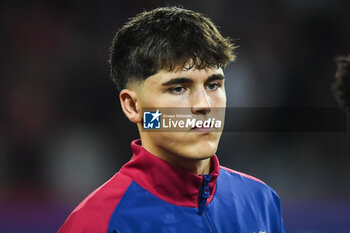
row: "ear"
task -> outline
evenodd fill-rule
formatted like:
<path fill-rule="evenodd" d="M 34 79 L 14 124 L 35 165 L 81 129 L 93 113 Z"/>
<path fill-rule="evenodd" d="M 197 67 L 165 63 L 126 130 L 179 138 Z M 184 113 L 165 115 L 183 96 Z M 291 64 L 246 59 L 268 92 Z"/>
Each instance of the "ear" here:
<path fill-rule="evenodd" d="M 142 117 L 142 112 L 139 106 L 137 95 L 136 93 L 128 89 L 124 89 L 120 92 L 119 97 L 122 109 L 124 113 L 129 120 L 134 123 L 141 123 Z"/>

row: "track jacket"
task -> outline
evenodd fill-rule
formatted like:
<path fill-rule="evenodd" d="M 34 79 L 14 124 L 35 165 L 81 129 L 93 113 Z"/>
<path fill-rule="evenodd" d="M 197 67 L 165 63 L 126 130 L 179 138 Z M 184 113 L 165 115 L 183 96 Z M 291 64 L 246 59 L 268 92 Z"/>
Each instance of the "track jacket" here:
<path fill-rule="evenodd" d="M 211 172 L 207 175 L 195 175 L 183 169 L 168 163 L 151 154 L 142 147 L 140 140 L 136 140 L 131 143 L 133 157 L 112 178 L 82 201 L 67 219 L 57 233 L 169 233 L 285 233 L 282 221 L 279 198 L 273 190 L 261 181 L 253 177 L 220 166 L 216 156 L 211 157 Z"/>

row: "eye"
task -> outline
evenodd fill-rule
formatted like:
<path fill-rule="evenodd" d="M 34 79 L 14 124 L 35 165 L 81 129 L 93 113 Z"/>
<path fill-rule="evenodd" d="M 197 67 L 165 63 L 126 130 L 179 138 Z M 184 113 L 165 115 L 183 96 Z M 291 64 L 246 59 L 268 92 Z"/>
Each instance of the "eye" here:
<path fill-rule="evenodd" d="M 175 94 L 180 94 L 184 92 L 186 90 L 185 87 L 179 86 L 171 88 L 170 87 L 169 92 Z"/>
<path fill-rule="evenodd" d="M 210 82 L 212 83 L 208 83 L 207 88 L 210 90 L 215 90 L 219 88 L 220 86 L 221 88 L 221 84 L 217 82 Z"/>

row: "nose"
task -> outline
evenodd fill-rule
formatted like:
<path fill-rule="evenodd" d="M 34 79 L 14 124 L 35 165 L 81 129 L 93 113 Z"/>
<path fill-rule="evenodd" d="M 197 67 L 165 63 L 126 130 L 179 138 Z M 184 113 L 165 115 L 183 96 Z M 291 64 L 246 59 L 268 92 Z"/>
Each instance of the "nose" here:
<path fill-rule="evenodd" d="M 197 92 L 193 93 L 191 110 L 193 114 L 200 114 L 205 115 L 211 112 L 212 108 L 210 101 L 210 98 L 204 88 L 200 88 Z"/>

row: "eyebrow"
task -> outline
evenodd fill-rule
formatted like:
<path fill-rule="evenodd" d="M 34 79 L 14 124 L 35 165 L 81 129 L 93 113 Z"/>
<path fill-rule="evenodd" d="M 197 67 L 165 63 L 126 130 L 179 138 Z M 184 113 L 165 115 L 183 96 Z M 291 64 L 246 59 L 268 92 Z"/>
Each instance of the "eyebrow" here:
<path fill-rule="evenodd" d="M 168 86 L 178 84 L 193 83 L 193 79 L 184 77 L 177 77 L 179 78 L 175 78 L 163 83 L 162 82 L 162 86 Z M 209 76 L 206 82 L 208 82 L 216 80 L 222 80 L 226 78 L 221 74 L 214 74 L 210 76 Z"/>
<path fill-rule="evenodd" d="M 206 82 L 208 82 L 216 80 L 224 80 L 225 78 L 225 76 L 221 74 L 214 74 L 210 76 L 209 76 Z"/>
<path fill-rule="evenodd" d="M 192 83 L 193 83 L 193 80 L 189 78 L 181 77 L 177 77 L 179 78 L 175 78 L 163 83 L 162 82 L 162 86 L 168 86 L 176 84 Z"/>

